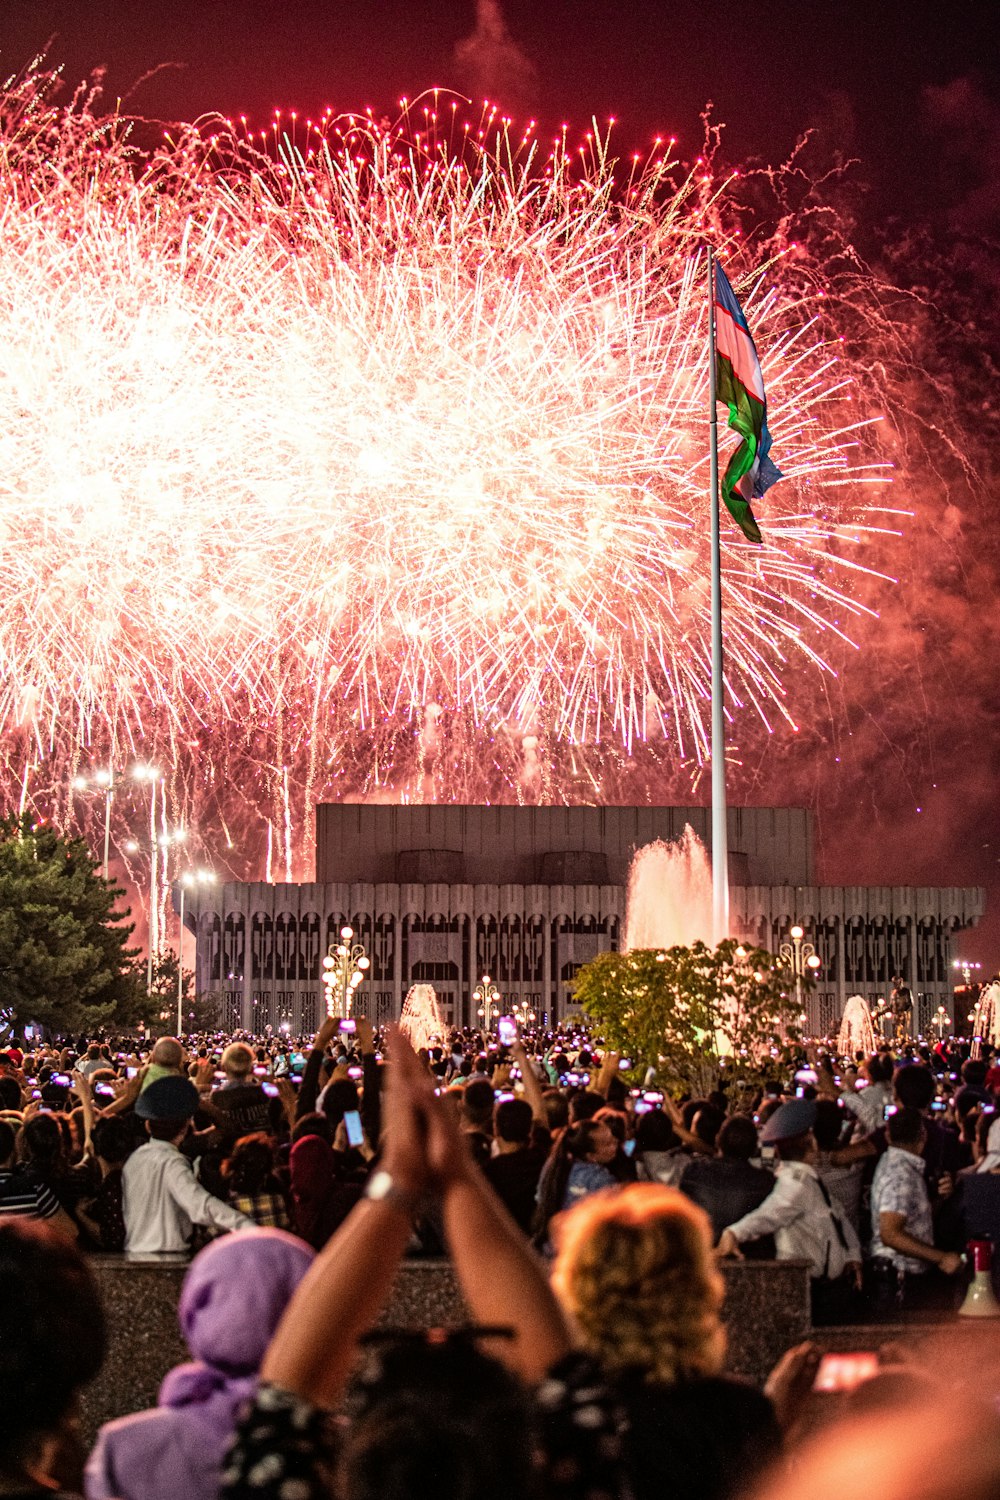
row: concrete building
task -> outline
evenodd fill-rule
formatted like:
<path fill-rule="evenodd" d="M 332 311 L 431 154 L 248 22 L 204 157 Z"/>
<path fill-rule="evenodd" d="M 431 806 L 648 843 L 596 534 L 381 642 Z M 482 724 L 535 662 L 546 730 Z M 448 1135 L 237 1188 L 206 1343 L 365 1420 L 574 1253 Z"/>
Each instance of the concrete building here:
<path fill-rule="evenodd" d="M 322 960 L 345 924 L 351 925 L 372 961 L 357 1003 L 379 1022 L 395 1018 L 411 983 L 431 982 L 449 1022 L 476 1024 L 473 988 L 485 972 L 497 982 L 507 1008 L 521 1003 L 551 1021 L 573 1013 L 570 984 L 578 967 L 600 951 L 617 947 L 623 930 L 627 870 L 635 850 L 655 839 L 676 840 L 688 823 L 710 847 L 710 810 L 696 807 L 490 807 L 329 804 L 317 808 L 317 882 L 309 884 L 229 884 L 188 901 L 185 920 L 197 936 L 198 992 L 222 995 L 225 1025 L 260 1032 L 266 1025 L 311 1031 L 322 1012 Z M 797 808 L 730 808 L 728 817 L 734 930 L 775 953 L 797 921 L 823 961 L 811 1003 L 810 1029 L 825 1032 L 836 1027 L 847 996 L 859 992 L 874 1002 L 886 997 L 893 973 L 905 975 L 916 997 L 918 1026 L 927 1031 L 938 1005 L 951 1003 L 950 946 L 953 933 L 976 922 L 985 909 L 982 889 L 816 886 L 811 814 Z"/>

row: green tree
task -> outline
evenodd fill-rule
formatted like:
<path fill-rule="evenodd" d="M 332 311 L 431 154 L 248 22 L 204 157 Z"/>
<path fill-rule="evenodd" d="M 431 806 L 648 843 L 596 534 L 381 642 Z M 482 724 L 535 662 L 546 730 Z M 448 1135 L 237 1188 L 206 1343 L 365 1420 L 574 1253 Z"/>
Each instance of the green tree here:
<path fill-rule="evenodd" d="M 773 1071 L 775 1054 L 787 1057 L 799 1012 L 786 974 L 767 950 L 743 947 L 731 938 L 712 950 L 704 944 L 601 953 L 577 973 L 573 994 L 586 1013 L 597 1022 L 608 1044 L 645 1067 L 653 1066 L 662 1085 L 702 1095 L 717 1086 L 721 1076 L 751 1080 Z"/>
<path fill-rule="evenodd" d="M 127 946 L 133 927 L 129 910 L 115 910 L 124 891 L 96 875 L 96 866 L 83 840 L 62 837 L 50 826 L 27 817 L 0 824 L 0 1025 L 5 1031 L 32 1023 L 58 1033 L 89 1031 L 115 1022 L 133 1001 L 129 967 L 136 953 Z"/>

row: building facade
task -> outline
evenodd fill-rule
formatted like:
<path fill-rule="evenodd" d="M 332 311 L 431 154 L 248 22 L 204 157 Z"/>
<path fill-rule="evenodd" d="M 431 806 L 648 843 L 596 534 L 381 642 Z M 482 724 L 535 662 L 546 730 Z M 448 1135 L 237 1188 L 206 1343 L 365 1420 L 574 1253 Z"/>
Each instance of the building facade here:
<path fill-rule="evenodd" d="M 578 968 L 601 951 L 618 947 L 624 929 L 627 868 L 635 850 L 656 838 L 677 839 L 689 822 L 707 843 L 709 814 L 702 808 L 524 808 L 386 807 L 334 804 L 318 808 L 316 884 L 228 884 L 186 906 L 186 922 L 197 935 L 197 986 L 200 993 L 220 995 L 226 1027 L 312 1032 L 323 1018 L 322 960 L 346 924 L 364 946 L 371 964 L 356 1003 L 379 1023 L 396 1018 L 411 984 L 431 982 L 450 1024 L 477 1025 L 473 990 L 484 972 L 496 981 L 506 1009 L 522 1004 L 550 1023 L 573 1014 L 571 983 Z M 834 887 L 813 885 L 811 820 L 805 809 L 730 809 L 733 930 L 775 953 L 797 921 L 823 961 L 810 1003 L 810 1029 L 822 1033 L 836 1028 L 847 996 L 860 992 L 872 1003 L 887 996 L 892 974 L 903 973 L 916 996 L 918 1026 L 926 1031 L 939 1005 L 951 1006 L 951 936 L 983 915 L 984 893 L 977 889 Z"/>

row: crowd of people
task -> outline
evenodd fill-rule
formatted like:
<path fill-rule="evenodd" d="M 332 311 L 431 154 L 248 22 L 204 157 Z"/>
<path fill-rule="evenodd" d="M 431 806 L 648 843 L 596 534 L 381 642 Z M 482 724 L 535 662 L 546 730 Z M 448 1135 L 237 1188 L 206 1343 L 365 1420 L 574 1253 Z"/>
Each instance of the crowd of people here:
<path fill-rule="evenodd" d="M 531 1032 L 504 1046 L 482 1033 L 455 1031 L 415 1051 L 401 1032 L 377 1033 L 365 1019 L 327 1022 L 312 1041 L 265 1037 L 163 1037 L 151 1045 L 101 1038 L 0 1054 L 0 1494 L 39 1494 L 82 1481 L 88 1500 L 263 1496 L 279 1500 L 481 1494 L 645 1497 L 672 1485 L 694 1500 L 781 1489 L 784 1458 L 817 1373 L 820 1352 L 811 1344 L 789 1352 L 763 1393 L 725 1375 L 721 1263 L 732 1257 L 808 1261 L 816 1325 L 953 1311 L 967 1284 L 966 1242 L 1000 1239 L 1000 1063 L 954 1041 L 849 1059 L 810 1047 L 783 1078 L 677 1100 L 583 1031 Z M 86 1252 L 190 1257 L 178 1315 L 194 1360 L 168 1376 L 157 1407 L 105 1427 L 79 1481 L 70 1440 L 75 1396 L 103 1358 L 103 1313 L 86 1266 Z M 451 1335 L 373 1333 L 402 1256 L 449 1256 L 473 1324 Z M 903 1431 L 932 1393 L 920 1371 L 903 1366 L 874 1375 L 850 1400 L 890 1406 Z M 993 1390 L 980 1388 L 976 1412 L 987 1454 L 1000 1453 Z"/>

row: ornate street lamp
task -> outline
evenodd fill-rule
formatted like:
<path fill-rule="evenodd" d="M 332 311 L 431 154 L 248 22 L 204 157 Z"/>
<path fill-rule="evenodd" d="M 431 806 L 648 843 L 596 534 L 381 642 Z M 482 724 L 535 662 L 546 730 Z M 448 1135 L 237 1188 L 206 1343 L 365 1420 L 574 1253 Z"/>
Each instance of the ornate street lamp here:
<path fill-rule="evenodd" d="M 362 982 L 370 965 L 370 961 L 362 944 L 353 942 L 354 932 L 352 926 L 346 925 L 340 930 L 340 943 L 331 943 L 323 963 L 323 981 L 326 988 L 326 1005 L 327 1015 L 346 1019 L 350 1016 L 351 1004 L 355 991 Z"/>
<path fill-rule="evenodd" d="M 796 1001 L 799 1011 L 803 1013 L 803 979 L 807 973 L 814 975 L 823 963 L 812 944 L 804 941 L 804 929 L 797 924 L 791 927 L 789 936 L 792 941 L 782 943 L 779 948 L 779 955 L 794 977 Z"/>
<path fill-rule="evenodd" d="M 473 992 L 473 1001 L 478 1006 L 477 1015 L 483 1022 L 483 1029 L 488 1032 L 492 1029 L 493 1021 L 500 1008 L 501 994 L 488 974 L 484 974 Z"/>

